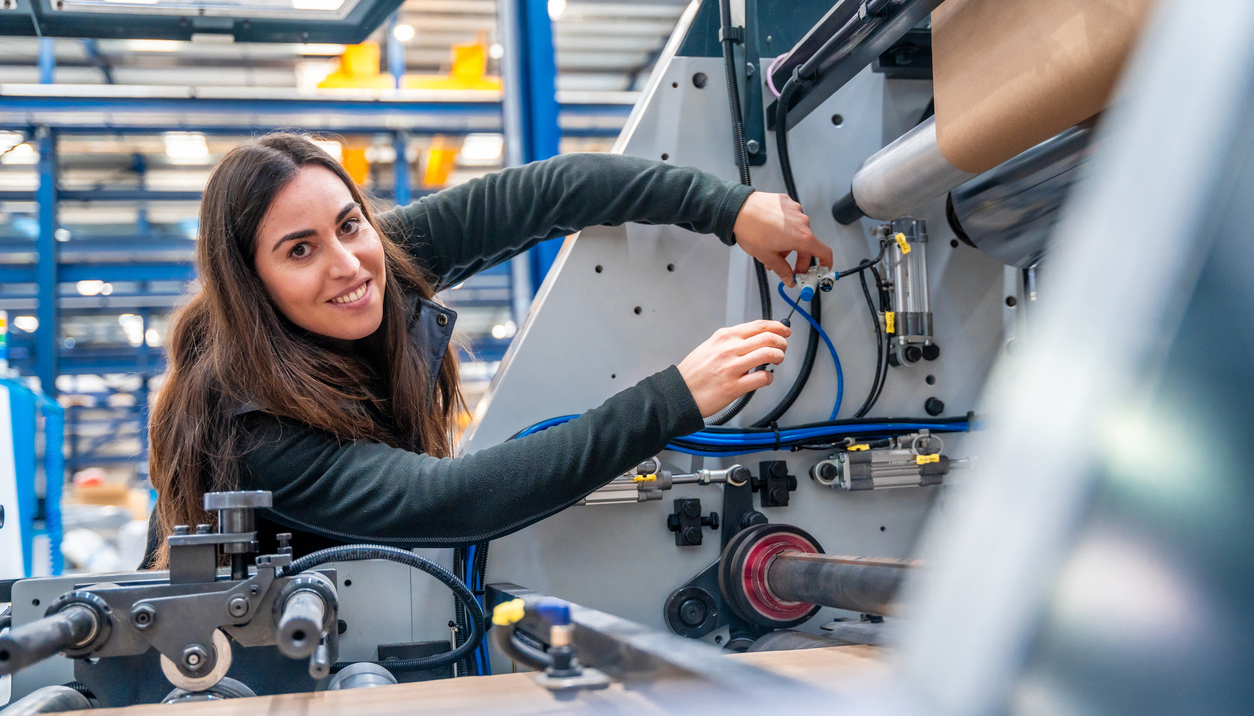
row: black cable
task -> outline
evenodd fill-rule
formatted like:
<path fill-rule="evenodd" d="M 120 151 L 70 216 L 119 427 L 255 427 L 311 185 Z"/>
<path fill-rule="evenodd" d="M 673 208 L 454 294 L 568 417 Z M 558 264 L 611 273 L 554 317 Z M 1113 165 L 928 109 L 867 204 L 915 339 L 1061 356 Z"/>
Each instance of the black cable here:
<path fill-rule="evenodd" d="M 468 622 L 465 608 L 460 599 L 454 598 L 454 622 L 457 629 L 453 641 L 453 648 L 459 647 L 465 642 L 468 629 Z M 464 581 L 468 581 L 467 576 L 466 559 L 468 548 L 464 547 L 456 547 L 454 551 L 454 576 Z M 467 676 L 475 673 L 471 666 L 472 660 L 468 657 L 457 661 L 457 676 Z"/>
<path fill-rule="evenodd" d="M 874 377 L 870 390 L 863 404 L 855 414 L 855 417 L 860 418 L 865 416 L 873 406 L 878 395 L 881 370 L 884 360 L 884 347 L 885 341 L 883 329 L 880 323 L 878 311 L 873 301 L 867 282 L 865 272 L 858 272 L 862 290 L 875 327 L 876 339 L 876 365 Z"/>
<path fill-rule="evenodd" d="M 499 627 L 492 631 L 492 642 L 502 654 L 514 661 L 536 670 L 544 670 L 552 665 L 552 658 L 544 651 L 531 646 L 521 641 L 517 636 L 515 626 Z"/>
<path fill-rule="evenodd" d="M 751 186 L 748 155 L 745 142 L 743 121 L 734 54 L 734 44 L 738 39 L 732 32 L 732 21 L 730 0 L 719 0 L 720 20 L 720 41 L 731 116 L 735 158 L 741 185 Z M 755 258 L 754 269 L 760 297 L 762 320 L 771 320 L 771 296 L 765 266 Z M 757 391 L 751 391 L 738 398 L 707 421 L 707 425 L 723 425 L 741 412 Z"/>
<path fill-rule="evenodd" d="M 886 335 L 882 349 L 883 355 L 882 370 L 879 380 L 879 384 L 872 405 L 877 402 L 885 386 L 889 365 L 888 360 L 891 338 Z M 878 269 L 872 266 L 870 270 L 877 287 L 880 301 L 880 312 L 887 311 L 891 304 L 891 300 Z M 878 315 L 876 320 L 878 324 Z"/>
<path fill-rule="evenodd" d="M 483 639 L 485 628 L 484 614 L 474 595 L 467 585 L 441 566 L 403 549 L 377 545 L 345 545 L 319 550 L 293 561 L 279 576 L 290 576 L 329 562 L 380 559 L 396 562 L 418 569 L 434 577 L 451 589 L 467 610 L 470 633 L 463 644 L 446 653 L 412 659 L 371 662 L 393 671 L 420 671 L 446 666 L 464 658 L 476 648 Z M 331 667 L 331 672 L 336 672 L 354 662 L 338 662 Z"/>

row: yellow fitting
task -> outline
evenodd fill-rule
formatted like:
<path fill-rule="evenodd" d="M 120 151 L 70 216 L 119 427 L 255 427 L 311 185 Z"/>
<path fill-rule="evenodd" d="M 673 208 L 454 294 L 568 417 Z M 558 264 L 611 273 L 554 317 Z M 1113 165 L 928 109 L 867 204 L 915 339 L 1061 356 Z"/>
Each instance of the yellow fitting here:
<path fill-rule="evenodd" d="M 919 455 L 915 458 L 918 465 L 922 465 L 930 463 L 938 463 L 940 460 L 940 454 L 933 454 L 931 455 Z"/>
<path fill-rule="evenodd" d="M 525 602 L 521 599 L 516 599 L 499 604 L 494 608 L 492 616 L 492 623 L 497 626 L 505 626 L 516 623 L 524 617 L 525 609 Z"/>
<path fill-rule="evenodd" d="M 894 237 L 900 250 L 903 255 L 908 254 L 911 250 L 910 245 L 904 233 L 897 233 Z"/>
<path fill-rule="evenodd" d="M 853 444 L 845 449 L 850 452 L 859 451 L 865 451 L 869 450 L 869 444 Z"/>
<path fill-rule="evenodd" d="M 656 474 L 651 474 L 649 475 L 639 475 L 634 477 L 633 481 L 637 483 L 648 482 L 654 482 L 658 479 Z"/>
<path fill-rule="evenodd" d="M 886 333 L 891 334 L 895 333 L 895 312 L 889 311 L 885 313 Z"/>

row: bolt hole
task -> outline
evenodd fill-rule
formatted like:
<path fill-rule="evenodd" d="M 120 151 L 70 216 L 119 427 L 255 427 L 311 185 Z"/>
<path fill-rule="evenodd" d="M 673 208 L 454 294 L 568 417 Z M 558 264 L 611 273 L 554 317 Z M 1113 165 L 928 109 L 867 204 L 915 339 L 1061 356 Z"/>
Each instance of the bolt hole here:
<path fill-rule="evenodd" d="M 672 87 L 674 88 L 678 88 L 678 82 L 676 81 L 677 82 L 672 82 Z"/>
<path fill-rule="evenodd" d="M 347 587 L 352 585 L 352 580 L 350 579 L 345 579 L 344 584 Z"/>
<path fill-rule="evenodd" d="M 642 312 L 642 307 L 638 306 L 636 306 L 633 310 L 633 311 L 636 315 L 640 315 Z"/>
<path fill-rule="evenodd" d="M 666 162 L 669 158 L 669 154 L 667 153 L 661 153 L 661 159 Z"/>
<path fill-rule="evenodd" d="M 951 248 L 958 248 L 959 246 L 959 241 L 956 239 L 951 239 L 950 244 Z"/>
<path fill-rule="evenodd" d="M 596 265 L 594 269 L 596 273 L 602 273 L 603 269 L 603 265 Z"/>
<path fill-rule="evenodd" d="M 1017 298 L 1013 296 L 1008 296 L 1005 300 L 1006 306 L 1011 307 L 1015 307 L 1017 304 Z"/>
<path fill-rule="evenodd" d="M 611 374 L 611 379 L 616 379 L 616 374 Z"/>
<path fill-rule="evenodd" d="M 882 526 L 879 528 L 881 532 L 885 532 L 886 531 L 886 527 L 884 526 Z"/>
<path fill-rule="evenodd" d="M 935 385 L 936 380 L 934 375 L 926 375 L 925 382 L 929 385 Z"/>
<path fill-rule="evenodd" d="M 0 650 L 0 661 L 7 662 L 10 658 L 10 654 L 8 650 Z"/>
<path fill-rule="evenodd" d="M 303 642 L 306 638 L 306 632 L 303 630 L 298 630 L 292 633 L 293 640 L 297 642 Z"/>
<path fill-rule="evenodd" d="M 717 644 L 721 644 L 723 640 L 723 636 L 716 636 L 713 641 Z"/>
<path fill-rule="evenodd" d="M 40 606 L 41 603 L 39 599 L 33 599 L 31 603 L 32 603 L 33 606 Z"/>
<path fill-rule="evenodd" d="M 673 263 L 669 263 L 666 268 L 668 272 L 674 272 L 675 268 L 675 266 Z"/>
<path fill-rule="evenodd" d="M 843 125 L 844 120 L 843 115 L 839 114 L 835 114 L 831 116 L 831 121 L 834 126 L 839 127 Z"/>

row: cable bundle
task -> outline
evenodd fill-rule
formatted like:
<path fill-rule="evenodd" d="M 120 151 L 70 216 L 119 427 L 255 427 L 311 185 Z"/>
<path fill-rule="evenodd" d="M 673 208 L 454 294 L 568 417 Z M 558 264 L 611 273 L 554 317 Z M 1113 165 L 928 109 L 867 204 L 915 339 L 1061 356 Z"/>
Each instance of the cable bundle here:
<path fill-rule="evenodd" d="M 733 428 L 709 427 L 690 435 L 673 440 L 666 449 L 687 454 L 711 457 L 728 457 L 767 451 L 815 449 L 831 449 L 848 437 L 861 441 L 911 433 L 926 429 L 935 432 L 969 432 L 972 426 L 972 415 L 948 418 L 875 418 L 832 420 L 782 428 Z M 513 438 L 521 438 L 570 421 L 579 416 L 567 415 L 540 422 L 519 432 Z"/>

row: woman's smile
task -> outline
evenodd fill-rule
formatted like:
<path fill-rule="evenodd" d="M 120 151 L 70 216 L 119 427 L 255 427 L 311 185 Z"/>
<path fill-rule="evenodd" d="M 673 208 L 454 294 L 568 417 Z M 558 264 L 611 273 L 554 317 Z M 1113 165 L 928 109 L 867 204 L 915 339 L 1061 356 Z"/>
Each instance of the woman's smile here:
<path fill-rule="evenodd" d="M 338 306 L 351 309 L 364 307 L 368 302 L 371 285 L 371 280 L 367 279 L 336 297 L 331 299 L 330 302 Z"/>

